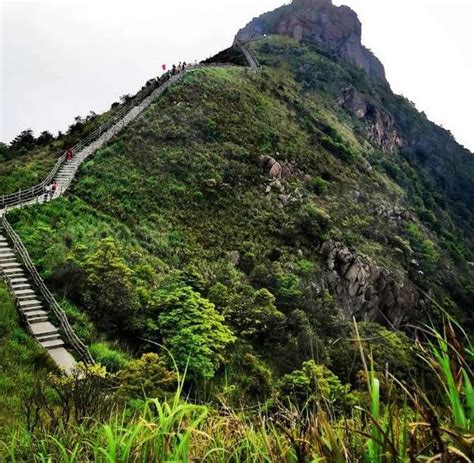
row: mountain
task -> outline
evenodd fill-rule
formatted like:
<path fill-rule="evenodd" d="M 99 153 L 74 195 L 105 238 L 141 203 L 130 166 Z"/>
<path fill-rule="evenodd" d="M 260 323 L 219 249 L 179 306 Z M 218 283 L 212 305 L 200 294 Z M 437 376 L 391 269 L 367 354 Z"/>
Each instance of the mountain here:
<path fill-rule="evenodd" d="M 0 413 L 1 451 L 21 461 L 78 453 L 78 461 L 90 461 L 91 451 L 106 454 L 104 443 L 127 441 L 120 454 L 133 448 L 134 458 L 149 461 L 228 461 L 226 450 L 238 461 L 358 461 L 404 460 L 416 455 L 428 459 L 443 452 L 447 459 L 473 458 L 467 407 L 473 401 L 471 388 L 474 283 L 474 155 L 458 144 L 449 132 L 429 121 L 409 100 L 392 92 L 381 64 L 360 42 L 361 25 L 352 9 L 333 6 L 330 0 L 298 0 L 261 16 L 237 33 L 234 45 L 184 73 L 154 100 L 150 96 L 127 126 L 82 163 L 69 190 L 54 201 L 9 211 L 7 216 L 46 283 L 66 313 L 75 332 L 102 366 L 82 367 L 75 378 L 55 377 L 43 351 L 26 339 L 5 286 L 0 285 L 0 396 L 4 405 Z M 96 131 L 101 124 L 123 113 L 123 105 L 115 102 L 107 113 L 76 120 L 67 133 L 55 138 L 44 132 L 37 140 L 29 130 L 21 133 L 10 146 L 0 145 L 2 193 L 11 193 L 43 177 L 57 160 L 55 154 Z M 10 444 L 9 437 L 25 427 L 21 443 Z M 428 326 L 445 327 L 442 337 Z M 461 324 L 444 324 L 448 314 Z M 247 67 L 249 55 L 260 66 Z M 157 399 L 151 406 L 143 404 L 150 396 Z M 19 404 L 26 404 L 23 423 Z M 456 411 L 444 405 L 456 400 Z M 2 255 L 11 256 L 4 241 Z"/>
<path fill-rule="evenodd" d="M 291 37 L 300 40 L 304 40 L 323 47 L 348 62 L 365 70 L 370 76 L 386 82 L 384 66 L 366 47 L 361 44 L 361 24 L 355 12 L 346 6 L 335 7 L 330 0 L 293 0 L 291 4 L 282 6 L 274 11 L 266 13 L 255 19 L 237 33 L 235 42 L 244 42 L 257 39 L 270 34 L 277 34 Z"/>

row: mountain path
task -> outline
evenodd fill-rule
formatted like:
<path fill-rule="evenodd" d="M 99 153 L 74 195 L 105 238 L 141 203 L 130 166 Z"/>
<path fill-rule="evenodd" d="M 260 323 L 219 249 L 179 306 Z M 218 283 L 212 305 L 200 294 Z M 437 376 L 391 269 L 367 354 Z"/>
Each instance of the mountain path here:
<path fill-rule="evenodd" d="M 0 272 L 15 300 L 16 305 L 28 331 L 41 346 L 45 348 L 58 367 L 69 375 L 77 365 L 76 360 L 66 348 L 66 342 L 85 363 L 95 363 L 87 348 L 77 337 L 69 324 L 66 315 L 44 284 L 19 237 L 8 222 L 7 217 L 8 210 L 46 203 L 63 195 L 69 187 L 83 161 L 93 154 L 134 120 L 169 87 L 179 80 L 189 71 L 204 66 L 197 65 L 180 72 L 154 88 L 145 88 L 140 92 L 113 117 L 84 140 L 80 142 L 72 148 L 73 156 L 71 160 L 66 160 L 66 154 L 62 155 L 46 179 L 41 183 L 27 190 L 22 190 L 10 195 L 0 197 Z M 237 45 L 246 59 L 251 70 L 256 72 L 259 67 L 258 60 L 245 44 L 239 43 Z M 57 187 L 54 192 L 48 192 L 47 187 L 55 183 Z M 59 320 L 59 329 L 51 320 L 53 315 Z"/>

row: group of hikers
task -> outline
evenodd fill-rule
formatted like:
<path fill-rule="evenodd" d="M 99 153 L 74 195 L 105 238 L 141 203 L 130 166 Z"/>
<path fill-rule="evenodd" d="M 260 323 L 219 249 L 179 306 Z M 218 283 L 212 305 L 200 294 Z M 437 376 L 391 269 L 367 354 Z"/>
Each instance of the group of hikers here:
<path fill-rule="evenodd" d="M 156 79 L 159 85 L 163 84 L 173 76 L 178 74 L 184 71 L 190 66 L 185 62 L 179 62 L 178 65 L 173 64 L 170 70 L 166 70 L 166 65 L 162 66 L 164 73 Z M 44 188 L 44 201 L 48 201 L 52 199 L 57 191 L 59 191 L 60 185 L 55 181 Z M 71 148 L 67 148 L 65 161 L 68 162 L 73 160 L 73 153 Z M 153 78 L 149 83 L 153 82 Z"/>
<path fill-rule="evenodd" d="M 188 68 L 188 64 L 185 62 L 181 62 L 177 65 L 173 64 L 171 68 L 172 69 L 166 70 L 166 65 L 162 66 L 163 71 L 166 71 L 159 77 L 157 77 L 158 84 L 160 85 L 168 80 L 173 76 L 179 74 L 179 73 L 184 71 Z"/>
<path fill-rule="evenodd" d="M 45 202 L 51 200 L 54 196 L 57 191 L 59 191 L 60 186 L 58 182 L 54 181 L 52 183 L 44 187 L 44 194 L 43 198 Z M 66 162 L 72 161 L 73 159 L 73 152 L 71 148 L 68 148 L 66 152 L 66 156 L 65 158 Z"/>

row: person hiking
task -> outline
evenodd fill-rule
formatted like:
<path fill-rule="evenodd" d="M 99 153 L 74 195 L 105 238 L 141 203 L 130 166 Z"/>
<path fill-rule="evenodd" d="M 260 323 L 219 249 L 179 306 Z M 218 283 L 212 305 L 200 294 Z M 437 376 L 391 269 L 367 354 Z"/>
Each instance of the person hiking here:
<path fill-rule="evenodd" d="M 51 198 L 53 198 L 55 194 L 59 189 L 59 184 L 56 182 L 54 182 L 51 184 L 50 193 Z"/>
<path fill-rule="evenodd" d="M 45 185 L 44 192 L 43 200 L 44 202 L 48 201 L 51 193 L 51 185 L 47 185 L 46 187 Z"/>
<path fill-rule="evenodd" d="M 71 148 L 68 148 L 66 154 L 66 161 L 71 161 L 73 158 L 73 153 Z"/>
<path fill-rule="evenodd" d="M 176 75 L 177 73 L 177 68 L 175 64 L 173 64 L 172 69 L 172 75 Z"/>

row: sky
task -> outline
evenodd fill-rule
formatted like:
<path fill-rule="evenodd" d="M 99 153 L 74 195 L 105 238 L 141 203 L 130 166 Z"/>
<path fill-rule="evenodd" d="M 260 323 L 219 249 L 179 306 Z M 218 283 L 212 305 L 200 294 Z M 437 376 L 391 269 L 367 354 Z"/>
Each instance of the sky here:
<path fill-rule="evenodd" d="M 0 0 L 0 141 L 8 143 L 22 130 L 32 128 L 37 136 L 43 129 L 55 133 L 66 130 L 78 115 L 85 116 L 91 111 L 101 113 L 122 95 L 136 92 L 150 78 L 160 73 L 161 65 L 206 58 L 229 46 L 236 32 L 254 17 L 279 6 L 290 0 L 175 0 L 171 2 L 160 0 L 28 0 Z M 458 141 L 474 152 L 474 128 L 472 112 L 474 107 L 474 0 L 332 0 L 335 5 L 347 4 L 357 12 L 363 26 L 363 43 L 379 57 L 385 66 L 388 79 L 394 91 L 407 97 L 433 121 L 452 131 Z"/>

